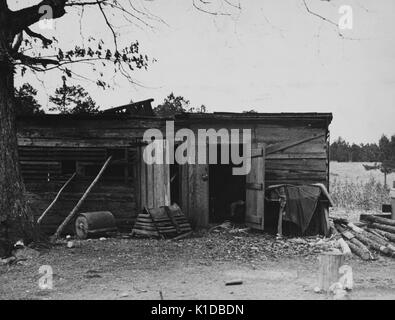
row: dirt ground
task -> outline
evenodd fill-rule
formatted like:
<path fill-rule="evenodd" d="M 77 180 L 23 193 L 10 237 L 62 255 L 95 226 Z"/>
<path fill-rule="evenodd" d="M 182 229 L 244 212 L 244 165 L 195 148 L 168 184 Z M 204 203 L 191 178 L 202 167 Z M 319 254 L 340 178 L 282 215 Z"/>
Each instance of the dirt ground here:
<path fill-rule="evenodd" d="M 328 295 L 315 293 L 313 289 L 318 283 L 318 250 L 311 250 L 307 244 L 301 245 L 286 241 L 279 243 L 273 238 L 256 234 L 245 236 L 222 234 L 210 234 L 177 241 L 161 240 L 127 239 L 117 238 L 102 240 L 92 240 L 77 242 L 75 248 L 67 249 L 64 243 L 49 250 L 40 251 L 40 257 L 9 266 L 0 266 L 0 299 L 160 299 L 160 291 L 165 299 L 332 299 Z M 349 259 L 348 264 L 352 266 L 355 286 L 349 297 L 351 299 L 395 299 L 395 259 L 380 257 L 377 261 L 365 262 L 355 257 Z M 38 284 L 41 276 L 38 271 L 41 265 L 50 265 L 53 271 L 53 290 L 41 290 Z M 225 286 L 225 281 L 241 279 L 244 284 L 235 286 Z"/>

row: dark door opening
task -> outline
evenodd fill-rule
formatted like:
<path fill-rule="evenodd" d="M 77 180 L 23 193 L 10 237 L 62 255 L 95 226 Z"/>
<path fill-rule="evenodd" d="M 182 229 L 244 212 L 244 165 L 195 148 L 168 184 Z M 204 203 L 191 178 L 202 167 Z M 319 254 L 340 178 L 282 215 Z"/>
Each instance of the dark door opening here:
<path fill-rule="evenodd" d="M 170 200 L 171 204 L 177 203 L 176 204 L 180 205 L 180 166 L 176 163 L 170 165 Z"/>
<path fill-rule="evenodd" d="M 209 164 L 209 222 L 212 223 L 220 223 L 226 220 L 229 220 L 238 223 L 243 223 L 245 210 L 241 202 L 245 203 L 246 195 L 246 175 L 233 175 L 232 169 L 237 166 L 233 164 L 229 154 L 230 164 L 222 164 L 221 159 L 221 145 L 217 145 L 218 164 Z M 236 206 L 235 214 L 232 217 L 231 210 L 231 204 L 235 202 L 241 203 Z M 242 154 L 242 144 L 239 147 L 239 154 Z"/>

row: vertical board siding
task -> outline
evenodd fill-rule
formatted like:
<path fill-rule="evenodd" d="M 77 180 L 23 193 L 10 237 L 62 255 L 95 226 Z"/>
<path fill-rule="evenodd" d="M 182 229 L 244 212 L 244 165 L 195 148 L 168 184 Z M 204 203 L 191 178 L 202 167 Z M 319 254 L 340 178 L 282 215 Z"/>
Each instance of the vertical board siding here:
<path fill-rule="evenodd" d="M 146 146 L 141 146 L 139 168 L 141 177 L 140 184 L 140 209 L 146 208 L 157 208 L 161 206 L 170 205 L 170 179 L 169 175 L 170 173 L 169 164 L 165 163 L 164 160 L 162 164 L 158 163 L 148 164 L 144 161 L 143 154 Z M 165 141 L 163 141 L 163 155 L 165 161 L 167 152 Z"/>
<path fill-rule="evenodd" d="M 265 189 L 265 149 L 263 143 L 253 143 L 251 151 L 251 171 L 247 174 L 246 181 L 247 185 L 246 188 L 246 224 L 251 227 L 255 229 L 264 230 L 264 211 Z M 252 189 L 248 184 L 258 185 L 262 187 L 260 190 Z"/>

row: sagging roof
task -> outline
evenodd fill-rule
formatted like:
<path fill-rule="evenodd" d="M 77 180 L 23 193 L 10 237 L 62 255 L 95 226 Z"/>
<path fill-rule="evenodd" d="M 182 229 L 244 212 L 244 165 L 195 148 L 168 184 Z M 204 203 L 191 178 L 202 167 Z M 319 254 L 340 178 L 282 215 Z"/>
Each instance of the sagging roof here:
<path fill-rule="evenodd" d="M 234 122 L 245 121 L 289 121 L 291 122 L 296 121 L 313 122 L 325 126 L 329 126 L 333 118 L 332 113 L 314 113 L 310 112 L 280 113 L 236 112 L 191 113 L 186 112 L 172 116 L 161 117 L 155 115 L 152 106 L 153 99 L 148 99 L 117 107 L 107 109 L 97 114 L 49 114 L 39 115 L 19 116 L 20 119 L 33 118 L 61 120 L 61 119 L 86 120 L 101 120 L 138 119 L 148 119 L 169 120 L 173 119 L 181 122 L 185 121 L 193 123 L 206 122 L 213 122 L 230 121 Z"/>
<path fill-rule="evenodd" d="M 125 105 L 104 110 L 103 113 L 106 114 L 114 114 L 121 115 L 119 114 L 133 115 L 154 116 L 154 113 L 152 107 L 152 103 L 155 99 L 149 99 L 141 101 L 138 102 Z"/>
<path fill-rule="evenodd" d="M 42 120 L 40 119 L 49 120 L 53 119 L 60 120 L 107 120 L 128 119 L 132 118 L 134 119 L 157 118 L 153 111 L 152 107 L 152 103 L 155 99 L 148 99 L 129 104 L 104 110 L 96 114 L 48 114 L 26 115 L 22 115 L 18 116 L 18 119 L 28 119 L 32 118 Z"/>

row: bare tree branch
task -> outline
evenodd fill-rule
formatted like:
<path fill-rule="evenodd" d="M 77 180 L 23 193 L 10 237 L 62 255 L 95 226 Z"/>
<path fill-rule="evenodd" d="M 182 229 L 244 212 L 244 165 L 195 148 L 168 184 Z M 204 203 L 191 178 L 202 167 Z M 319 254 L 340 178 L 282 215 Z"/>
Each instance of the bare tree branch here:
<path fill-rule="evenodd" d="M 338 27 L 338 24 L 323 16 L 319 14 L 312 11 L 311 11 L 306 2 L 306 0 L 303 0 L 304 5 L 308 13 L 313 15 L 333 25 L 337 27 Z"/>
<path fill-rule="evenodd" d="M 112 25 L 110 23 L 103 9 L 102 4 L 99 0 L 96 1 L 103 16 L 107 25 L 111 31 L 113 35 L 113 39 L 116 52 L 117 50 L 118 52 L 117 37 L 117 36 Z"/>
<path fill-rule="evenodd" d="M 41 40 L 43 44 L 44 48 L 46 48 L 53 43 L 53 41 L 47 38 L 41 34 L 37 33 L 33 31 L 29 28 L 27 27 L 24 31 L 31 37 L 37 38 Z"/>

